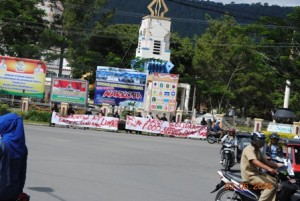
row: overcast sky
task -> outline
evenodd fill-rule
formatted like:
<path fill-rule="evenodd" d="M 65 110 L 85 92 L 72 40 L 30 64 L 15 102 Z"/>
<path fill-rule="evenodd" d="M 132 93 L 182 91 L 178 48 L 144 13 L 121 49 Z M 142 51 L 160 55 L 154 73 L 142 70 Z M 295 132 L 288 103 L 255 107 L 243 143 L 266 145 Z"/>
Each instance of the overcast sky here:
<path fill-rule="evenodd" d="M 222 2 L 224 4 L 230 4 L 232 2 L 239 4 L 237 3 L 246 3 L 248 4 L 261 2 L 262 4 L 267 3 L 270 5 L 288 6 L 300 6 L 300 0 L 260 0 L 262 1 L 258 0 L 211 0 L 209 1 Z"/>

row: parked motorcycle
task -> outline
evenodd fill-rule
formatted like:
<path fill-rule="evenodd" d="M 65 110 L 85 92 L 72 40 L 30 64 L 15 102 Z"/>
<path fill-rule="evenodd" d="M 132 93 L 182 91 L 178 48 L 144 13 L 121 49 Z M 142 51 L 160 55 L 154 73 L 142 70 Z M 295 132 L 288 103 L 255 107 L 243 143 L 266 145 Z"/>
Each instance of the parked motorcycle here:
<path fill-rule="evenodd" d="M 224 143 L 221 150 L 221 154 L 223 155 L 222 157 L 223 161 L 222 159 L 222 164 L 225 170 L 226 171 L 227 171 L 232 167 L 235 165 L 235 145 L 231 143 Z"/>
<path fill-rule="evenodd" d="M 209 131 L 209 132 L 206 138 L 208 143 L 213 144 L 220 141 L 219 139 L 221 135 L 221 133 L 219 132 Z M 226 136 L 226 131 L 222 131 L 224 137 L 225 134 Z"/>
<path fill-rule="evenodd" d="M 211 193 L 218 192 L 215 198 L 215 201 L 229 200 L 242 201 L 259 201 L 260 191 L 267 186 L 253 186 L 247 183 L 243 182 L 240 176 L 233 173 L 229 172 L 218 171 L 218 173 L 221 177 L 221 181 Z M 276 201 L 300 201 L 300 192 L 296 191 L 300 189 L 297 181 L 293 177 L 293 172 L 290 163 L 286 159 L 285 164 L 287 165 L 278 169 L 279 173 L 280 174 L 276 175 L 277 186 L 279 186 L 276 196 Z M 272 185 L 270 184 L 262 184 L 265 185 Z"/>

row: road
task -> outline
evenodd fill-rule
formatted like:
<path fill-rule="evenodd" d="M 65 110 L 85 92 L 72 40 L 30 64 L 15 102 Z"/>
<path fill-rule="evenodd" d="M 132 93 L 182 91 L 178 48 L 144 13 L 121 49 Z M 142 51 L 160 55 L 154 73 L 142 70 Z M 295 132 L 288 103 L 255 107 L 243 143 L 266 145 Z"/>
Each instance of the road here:
<path fill-rule="evenodd" d="M 210 145 L 205 141 L 138 135 L 121 133 L 97 131 L 40 126 L 25 125 L 26 139 L 29 152 L 27 178 L 24 191 L 31 195 L 31 201 L 142 201 L 205 201 L 214 200 L 215 194 L 209 194 L 219 181 L 219 177 L 216 172 L 221 168 L 219 161 L 219 144 Z"/>

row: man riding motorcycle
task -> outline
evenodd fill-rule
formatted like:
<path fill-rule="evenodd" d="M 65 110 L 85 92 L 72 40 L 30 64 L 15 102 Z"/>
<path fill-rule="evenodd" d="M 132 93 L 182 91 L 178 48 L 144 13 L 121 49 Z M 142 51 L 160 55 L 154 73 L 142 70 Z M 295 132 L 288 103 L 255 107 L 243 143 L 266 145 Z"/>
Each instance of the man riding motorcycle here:
<path fill-rule="evenodd" d="M 276 168 L 283 166 L 281 164 L 277 164 L 267 160 L 264 156 L 260 150 L 265 144 L 265 135 L 258 132 L 253 132 L 251 138 L 251 144 L 246 147 L 245 148 L 242 153 L 241 160 L 241 173 L 243 181 L 247 182 L 252 185 L 256 185 L 256 184 L 260 183 L 264 185 L 268 184 L 269 188 L 262 189 L 259 201 L 275 201 L 277 188 L 276 183 L 276 179 L 269 175 L 262 172 L 264 170 L 274 175 L 277 174 Z"/>
<path fill-rule="evenodd" d="M 229 128 L 227 132 L 228 134 L 224 136 L 221 140 L 222 145 L 223 144 L 226 143 L 231 144 L 235 146 L 237 146 L 237 140 L 235 136 L 235 129 L 233 128 Z M 221 151 L 221 157 L 220 164 L 222 164 L 223 163 L 224 155 L 223 151 L 223 147 L 222 146 L 220 153 Z"/>

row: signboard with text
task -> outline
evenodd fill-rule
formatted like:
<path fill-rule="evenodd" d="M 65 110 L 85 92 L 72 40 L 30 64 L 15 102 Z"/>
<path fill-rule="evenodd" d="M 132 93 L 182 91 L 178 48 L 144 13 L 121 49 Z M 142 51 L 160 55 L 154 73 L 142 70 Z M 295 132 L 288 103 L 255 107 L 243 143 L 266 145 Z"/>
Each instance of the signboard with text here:
<path fill-rule="evenodd" d="M 44 62 L 39 60 L 34 60 L 22 58 L 10 57 L 4 56 L 0 56 L 0 94 L 5 94 L 12 95 L 29 97 L 38 98 L 44 98 L 44 88 L 46 72 L 46 66 Z"/>
<path fill-rule="evenodd" d="M 144 104 L 145 90 L 147 78 L 147 73 L 140 72 L 130 69 L 123 69 L 119 68 L 107 67 L 97 66 L 94 102 L 96 104 L 102 104 L 104 103 L 112 105 L 121 106 L 143 107 Z"/>
<path fill-rule="evenodd" d="M 75 104 L 79 104 L 83 105 L 87 104 L 88 90 L 88 81 L 84 80 L 68 79 L 52 77 L 51 89 L 51 93 L 50 100 L 54 102 L 62 102 Z"/>
<path fill-rule="evenodd" d="M 177 103 L 176 104 L 177 90 L 179 75 L 175 74 L 170 74 L 154 73 L 153 80 L 150 109 L 152 111 L 171 112 L 175 112 Z"/>

